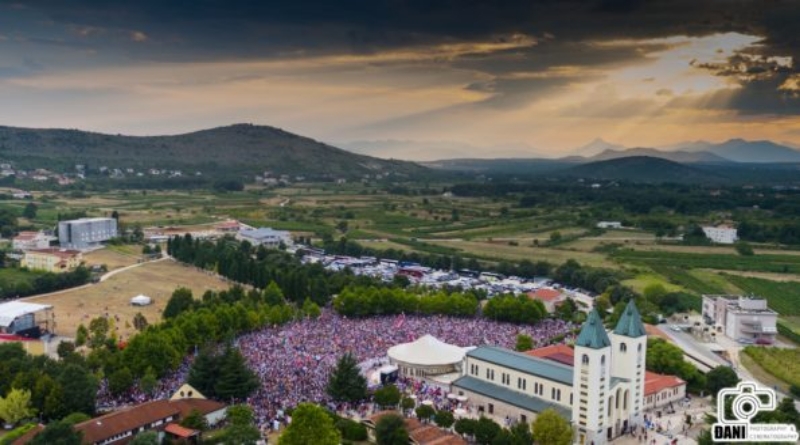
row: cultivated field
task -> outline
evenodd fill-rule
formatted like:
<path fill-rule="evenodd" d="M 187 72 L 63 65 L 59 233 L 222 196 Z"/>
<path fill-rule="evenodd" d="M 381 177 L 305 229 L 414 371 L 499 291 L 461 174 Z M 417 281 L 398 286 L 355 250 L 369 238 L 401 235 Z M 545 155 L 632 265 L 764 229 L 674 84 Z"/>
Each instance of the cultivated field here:
<path fill-rule="evenodd" d="M 91 252 L 84 255 L 84 259 L 87 266 L 106 265 L 109 271 L 136 264 L 141 257 L 141 246 L 137 246 L 138 254 L 129 246 L 118 246 L 121 248 L 107 248 Z M 125 247 L 128 249 L 121 249 Z"/>
<path fill-rule="evenodd" d="M 115 327 L 121 339 L 127 338 L 136 331 L 132 328 L 132 319 L 137 312 L 141 312 L 150 322 L 159 321 L 163 310 L 173 291 L 179 287 L 188 287 L 198 299 L 207 289 L 222 290 L 229 288 L 228 284 L 215 276 L 188 266 L 184 266 L 169 260 L 145 264 L 119 273 L 102 282 L 43 296 L 26 299 L 33 302 L 53 305 L 56 324 L 56 332 L 61 335 L 73 337 L 80 322 L 86 324 L 93 318 L 107 314 L 112 317 L 119 317 Z M 150 296 L 154 300 L 154 304 L 144 307 L 134 307 L 129 304 L 130 299 L 139 294 Z"/>

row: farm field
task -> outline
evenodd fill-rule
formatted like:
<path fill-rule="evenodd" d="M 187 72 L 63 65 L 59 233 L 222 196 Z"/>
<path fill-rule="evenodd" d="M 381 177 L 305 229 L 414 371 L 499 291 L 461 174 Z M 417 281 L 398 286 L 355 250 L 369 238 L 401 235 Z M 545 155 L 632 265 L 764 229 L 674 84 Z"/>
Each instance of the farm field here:
<path fill-rule="evenodd" d="M 794 282 L 779 282 L 756 278 L 746 277 L 734 275 L 726 275 L 726 278 L 746 293 L 761 296 L 767 299 L 770 307 L 782 315 L 789 316 L 800 316 L 800 283 Z"/>
<path fill-rule="evenodd" d="M 200 297 L 207 290 L 223 290 L 229 287 L 228 283 L 215 276 L 188 266 L 182 265 L 170 260 L 148 263 L 119 273 L 102 282 L 38 297 L 31 297 L 25 300 L 37 303 L 53 305 L 58 334 L 73 337 L 79 324 L 87 324 L 93 318 L 108 314 L 120 318 L 115 327 L 121 339 L 127 338 L 135 332 L 132 326 L 132 319 L 137 312 L 141 312 L 149 322 L 158 321 L 169 298 L 176 288 L 186 287 L 192 290 L 195 297 Z M 129 304 L 130 298 L 140 294 L 150 296 L 153 300 L 153 305 L 142 307 L 134 307 Z"/>
<path fill-rule="evenodd" d="M 754 360 L 753 361 L 767 372 L 773 376 L 790 385 L 795 385 L 800 386 L 800 349 L 774 348 L 768 348 L 748 346 L 741 352 Z"/>

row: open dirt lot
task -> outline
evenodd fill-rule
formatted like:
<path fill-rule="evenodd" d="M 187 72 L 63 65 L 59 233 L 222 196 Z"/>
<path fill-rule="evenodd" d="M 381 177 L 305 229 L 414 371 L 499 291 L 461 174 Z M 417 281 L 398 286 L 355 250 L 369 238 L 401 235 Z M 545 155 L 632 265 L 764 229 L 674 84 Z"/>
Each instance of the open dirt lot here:
<path fill-rule="evenodd" d="M 113 318 L 118 317 L 115 327 L 121 339 L 129 338 L 135 331 L 132 325 L 132 319 L 137 312 L 141 312 L 149 322 L 158 322 L 172 292 L 179 287 L 186 287 L 192 290 L 195 297 L 199 298 L 207 289 L 218 290 L 228 289 L 229 285 L 215 276 L 168 260 L 147 264 L 121 272 L 100 283 L 39 297 L 32 297 L 23 299 L 38 303 L 53 305 L 56 324 L 56 332 L 61 335 L 72 337 L 80 323 L 88 324 L 90 319 L 107 314 Z M 151 306 L 135 307 L 129 304 L 130 299 L 139 294 L 150 296 L 154 302 Z"/>
<path fill-rule="evenodd" d="M 141 258 L 141 254 L 134 254 L 132 250 L 130 252 L 121 249 L 116 251 L 109 248 L 98 250 L 85 254 L 84 257 L 87 266 L 101 265 L 105 264 L 108 268 L 109 271 L 135 264 Z M 120 246 L 124 248 L 128 246 Z"/>

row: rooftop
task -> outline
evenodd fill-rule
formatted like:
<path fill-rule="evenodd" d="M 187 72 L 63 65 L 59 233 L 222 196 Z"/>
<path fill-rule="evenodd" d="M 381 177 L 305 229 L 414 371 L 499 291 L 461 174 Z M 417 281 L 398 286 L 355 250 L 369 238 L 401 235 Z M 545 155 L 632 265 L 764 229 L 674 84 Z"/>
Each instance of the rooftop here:
<path fill-rule="evenodd" d="M 508 404 L 534 412 L 539 413 L 549 408 L 553 408 L 566 419 L 571 420 L 571 411 L 564 406 L 549 402 L 537 397 L 532 396 L 498 385 L 493 384 L 470 376 L 463 376 L 454 382 L 452 386 L 456 388 L 460 388 L 498 400 Z"/>
<path fill-rule="evenodd" d="M 593 349 L 599 349 L 610 346 L 610 341 L 599 315 L 594 308 L 590 313 L 582 328 L 580 333 L 575 343 L 576 346 L 581 346 Z"/>
<path fill-rule="evenodd" d="M 658 374 L 650 371 L 646 371 L 645 378 L 645 396 L 649 396 L 657 393 L 665 389 L 677 387 L 686 384 L 686 382 L 675 376 Z"/>
<path fill-rule="evenodd" d="M 573 371 L 571 367 L 545 359 L 516 352 L 507 349 L 491 346 L 480 346 L 465 355 L 496 364 L 528 374 L 537 376 L 568 385 L 572 385 L 573 377 Z"/>
<path fill-rule="evenodd" d="M 615 334 L 622 335 L 633 338 L 646 336 L 646 331 L 641 319 L 641 317 L 633 299 L 630 299 L 619 320 L 614 331 Z"/>

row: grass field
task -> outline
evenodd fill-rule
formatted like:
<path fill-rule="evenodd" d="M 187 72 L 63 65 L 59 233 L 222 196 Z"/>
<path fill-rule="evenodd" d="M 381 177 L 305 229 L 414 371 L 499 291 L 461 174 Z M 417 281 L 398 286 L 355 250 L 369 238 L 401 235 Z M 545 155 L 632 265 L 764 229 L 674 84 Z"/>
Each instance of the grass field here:
<path fill-rule="evenodd" d="M 214 276 L 188 266 L 181 265 L 170 260 L 147 264 L 119 273 L 102 282 L 44 296 L 25 299 L 37 303 L 53 305 L 58 334 L 70 337 L 74 335 L 79 324 L 87 324 L 93 318 L 107 314 L 119 317 L 119 322 L 115 325 L 121 338 L 128 338 L 134 331 L 131 322 L 136 313 L 140 312 L 151 322 L 160 321 L 161 313 L 173 291 L 179 287 L 188 287 L 198 299 L 207 289 L 221 290 L 229 288 L 227 283 Z M 130 299 L 139 294 L 143 294 L 152 297 L 154 304 L 144 307 L 134 307 L 129 304 Z"/>
<path fill-rule="evenodd" d="M 136 264 L 141 257 L 141 253 L 137 255 L 129 251 L 129 249 L 112 249 L 110 245 L 109 248 L 99 250 L 88 253 L 84 255 L 84 259 L 87 266 L 106 265 L 109 271 Z"/>
<path fill-rule="evenodd" d="M 556 264 L 560 264 L 570 259 L 574 259 L 582 264 L 601 267 L 614 267 L 613 263 L 604 255 L 595 253 L 574 251 L 550 248 L 526 246 L 512 246 L 505 243 L 500 243 L 469 241 L 435 240 L 428 240 L 427 243 L 459 249 L 464 252 L 486 258 L 504 258 L 517 261 L 527 259 L 534 262 L 543 260 Z"/>
<path fill-rule="evenodd" d="M 634 278 L 622 281 L 622 284 L 630 287 L 641 294 L 648 286 L 659 284 L 663 286 L 669 292 L 681 291 L 685 289 L 682 286 L 674 284 L 657 274 L 641 274 L 634 277 Z"/>
<path fill-rule="evenodd" d="M 756 278 L 738 276 L 726 274 L 726 278 L 742 290 L 747 293 L 766 298 L 770 307 L 782 315 L 789 316 L 800 316 L 800 283 L 796 282 L 779 282 Z"/>
<path fill-rule="evenodd" d="M 800 386 L 800 349 L 774 348 L 769 348 L 749 346 L 742 351 L 742 355 L 748 356 L 762 369 L 776 378 L 786 383 Z"/>

